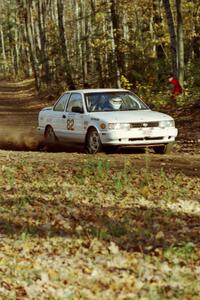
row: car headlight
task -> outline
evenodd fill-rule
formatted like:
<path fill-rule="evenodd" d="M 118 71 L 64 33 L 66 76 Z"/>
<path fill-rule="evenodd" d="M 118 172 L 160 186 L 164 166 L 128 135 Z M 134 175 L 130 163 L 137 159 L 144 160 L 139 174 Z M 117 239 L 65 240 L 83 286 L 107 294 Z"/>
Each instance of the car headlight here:
<path fill-rule="evenodd" d="M 160 120 L 159 125 L 161 128 L 170 127 L 175 127 L 175 123 L 174 120 L 168 120 L 166 121 L 161 121 Z"/>
<path fill-rule="evenodd" d="M 128 129 L 130 129 L 130 124 L 128 123 L 109 123 L 108 125 L 108 129 L 113 130 Z"/>

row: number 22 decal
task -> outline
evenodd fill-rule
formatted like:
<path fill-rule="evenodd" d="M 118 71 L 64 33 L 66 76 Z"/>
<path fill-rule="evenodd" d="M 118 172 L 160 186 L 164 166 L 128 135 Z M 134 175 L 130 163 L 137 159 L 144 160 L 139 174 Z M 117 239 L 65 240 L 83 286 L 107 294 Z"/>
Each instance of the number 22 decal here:
<path fill-rule="evenodd" d="M 67 130 L 74 130 L 74 120 L 72 119 L 67 119 Z"/>

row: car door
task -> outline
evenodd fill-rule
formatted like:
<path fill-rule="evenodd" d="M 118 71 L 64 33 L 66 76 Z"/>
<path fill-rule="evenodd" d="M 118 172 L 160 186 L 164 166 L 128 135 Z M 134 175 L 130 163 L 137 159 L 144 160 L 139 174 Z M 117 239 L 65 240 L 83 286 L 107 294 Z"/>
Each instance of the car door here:
<path fill-rule="evenodd" d="M 54 106 L 53 109 L 51 124 L 57 137 L 60 138 L 62 138 L 63 132 L 63 124 L 65 117 L 66 119 L 65 112 L 66 106 L 70 96 L 70 93 L 64 93 L 58 100 Z"/>
<path fill-rule="evenodd" d="M 86 130 L 84 124 L 85 126 L 85 115 L 83 102 L 83 98 L 81 93 L 74 92 L 73 94 L 72 92 L 66 108 L 66 120 L 65 127 L 67 131 L 66 138 L 67 136 L 67 140 L 72 142 L 79 143 L 83 143 L 85 138 L 85 134 L 84 133 Z"/>

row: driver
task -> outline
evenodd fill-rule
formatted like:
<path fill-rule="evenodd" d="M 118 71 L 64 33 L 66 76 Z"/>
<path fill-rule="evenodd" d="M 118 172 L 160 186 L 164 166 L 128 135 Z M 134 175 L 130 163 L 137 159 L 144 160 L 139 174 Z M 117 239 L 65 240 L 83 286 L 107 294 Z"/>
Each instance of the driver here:
<path fill-rule="evenodd" d="M 108 100 L 108 102 L 104 107 L 105 110 L 119 110 L 122 103 L 122 99 L 118 98 L 112 98 Z"/>

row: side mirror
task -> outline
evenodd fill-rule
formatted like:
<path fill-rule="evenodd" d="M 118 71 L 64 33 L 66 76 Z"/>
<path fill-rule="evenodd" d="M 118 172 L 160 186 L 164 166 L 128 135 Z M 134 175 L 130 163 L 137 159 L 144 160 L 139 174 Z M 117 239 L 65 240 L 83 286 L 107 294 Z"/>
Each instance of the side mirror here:
<path fill-rule="evenodd" d="M 72 108 L 72 112 L 79 113 L 83 113 L 83 108 L 82 108 L 78 106 L 73 106 Z"/>

